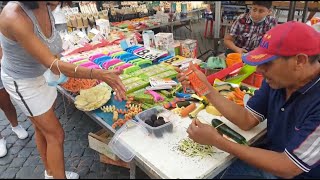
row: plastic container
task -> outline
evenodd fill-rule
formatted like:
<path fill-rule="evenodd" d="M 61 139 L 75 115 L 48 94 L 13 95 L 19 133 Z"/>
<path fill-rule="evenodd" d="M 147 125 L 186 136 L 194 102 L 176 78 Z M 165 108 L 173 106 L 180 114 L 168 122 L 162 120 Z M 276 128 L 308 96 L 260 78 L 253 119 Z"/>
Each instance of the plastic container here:
<path fill-rule="evenodd" d="M 240 53 L 231 53 L 227 55 L 226 60 L 227 67 L 230 67 L 234 65 L 235 64 L 242 62 L 241 55 Z"/>
<path fill-rule="evenodd" d="M 169 133 L 173 131 L 173 124 L 175 120 L 179 118 L 177 115 L 170 111 L 165 109 L 165 108 L 158 106 L 144 111 L 136 115 L 135 117 L 138 121 L 140 125 L 141 125 L 148 131 L 149 135 L 152 135 L 158 138 L 161 138 L 163 135 L 163 133 Z M 153 127 L 145 123 L 145 121 L 151 119 L 151 116 L 156 113 L 157 117 L 163 117 L 166 123 L 162 125 L 157 127 Z"/>
<path fill-rule="evenodd" d="M 122 161 L 126 162 L 130 162 L 135 156 L 135 154 L 133 150 L 131 149 L 124 143 L 120 140 L 120 137 L 122 133 L 133 127 L 140 128 L 143 130 L 139 125 L 138 123 L 132 120 L 129 120 L 116 132 L 111 140 L 108 145 L 112 152 L 118 156 Z"/>
<path fill-rule="evenodd" d="M 245 79 L 255 72 L 256 71 L 256 67 L 254 66 L 250 66 L 246 64 L 241 68 L 241 69 L 236 76 L 226 79 L 225 82 L 231 82 L 229 83 L 239 84 Z"/>

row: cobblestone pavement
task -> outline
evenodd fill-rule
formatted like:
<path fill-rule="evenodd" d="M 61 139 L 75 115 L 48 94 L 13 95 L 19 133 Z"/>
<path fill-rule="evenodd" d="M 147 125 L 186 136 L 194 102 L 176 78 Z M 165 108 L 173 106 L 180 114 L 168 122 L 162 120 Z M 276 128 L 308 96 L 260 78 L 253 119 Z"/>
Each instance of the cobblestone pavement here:
<path fill-rule="evenodd" d="M 129 170 L 125 168 L 105 164 L 100 162 L 98 153 L 90 148 L 88 144 L 88 132 L 96 132 L 102 128 L 85 114 L 74 107 L 74 105 L 64 98 L 66 107 L 65 111 L 62 95 L 59 95 L 56 106 L 56 114 L 64 128 L 65 134 L 64 151 L 66 170 L 70 170 L 79 173 L 81 179 L 129 179 Z M 29 119 L 22 113 L 20 109 L 16 107 L 17 111 L 19 124 L 23 126 L 29 133 L 29 137 L 25 140 L 21 140 L 12 132 L 11 127 L 3 112 L 0 110 L 0 130 L 1 134 L 7 141 L 8 154 L 4 157 L 0 159 L 0 179 L 10 179 L 14 178 L 21 179 L 34 179 L 44 179 L 44 167 L 37 150 L 34 138 L 34 129 Z M 149 178 L 141 170 L 137 170 L 137 177 L 144 178 Z"/>
<path fill-rule="evenodd" d="M 56 105 L 56 114 L 64 128 L 65 134 L 64 151 L 66 170 L 70 170 L 79 173 L 81 179 L 91 178 L 94 179 L 119 179 L 129 179 L 129 170 L 125 168 L 109 165 L 100 162 L 99 158 L 99 154 L 95 151 L 88 147 L 88 132 L 96 132 L 102 128 L 83 112 L 79 111 L 65 98 L 66 110 L 64 107 L 62 95 L 59 95 Z M 24 140 L 20 140 L 11 130 L 9 122 L 5 117 L 2 111 L 0 109 L 0 133 L 5 137 L 7 142 L 8 154 L 4 157 L 0 159 L 0 178 L 10 179 L 15 178 L 21 179 L 30 178 L 44 178 L 44 167 L 37 150 L 34 138 L 34 130 L 30 120 L 17 108 L 18 120 L 20 124 L 29 131 L 29 137 Z M 203 38 L 204 26 L 205 28 L 204 20 L 202 20 L 198 23 L 193 25 L 193 33 L 182 27 L 174 31 L 175 39 L 186 39 L 188 38 L 197 39 L 199 44 L 198 49 L 198 55 L 205 52 L 205 51 L 213 48 L 213 40 Z M 145 179 L 150 178 L 137 167 L 136 177 Z M 206 59 L 205 55 L 202 59 Z"/>

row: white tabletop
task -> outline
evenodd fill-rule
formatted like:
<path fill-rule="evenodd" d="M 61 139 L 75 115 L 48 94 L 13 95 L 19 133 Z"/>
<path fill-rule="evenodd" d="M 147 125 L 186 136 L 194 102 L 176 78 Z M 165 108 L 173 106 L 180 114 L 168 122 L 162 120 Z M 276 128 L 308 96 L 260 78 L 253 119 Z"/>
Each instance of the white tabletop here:
<path fill-rule="evenodd" d="M 185 118 L 181 119 L 177 119 L 174 124 L 174 128 L 172 133 L 164 133 L 162 138 L 156 138 L 152 136 L 148 136 L 138 128 L 131 128 L 120 135 L 121 141 L 136 154 L 136 157 L 143 162 L 162 178 L 189 178 L 209 178 L 214 172 L 219 170 L 226 165 L 226 163 L 231 161 L 233 157 L 230 154 L 217 149 L 213 155 L 202 159 L 197 157 L 193 158 L 187 157 L 179 152 L 177 148 L 179 141 L 188 137 L 186 130 L 191 122 L 191 118 Z M 241 130 L 223 117 L 214 116 L 207 113 L 204 109 L 198 114 L 198 118 L 210 124 L 213 118 L 217 118 L 221 120 L 230 127 L 245 137 L 250 142 L 265 131 L 266 127 L 266 120 L 250 131 L 245 131 Z"/>

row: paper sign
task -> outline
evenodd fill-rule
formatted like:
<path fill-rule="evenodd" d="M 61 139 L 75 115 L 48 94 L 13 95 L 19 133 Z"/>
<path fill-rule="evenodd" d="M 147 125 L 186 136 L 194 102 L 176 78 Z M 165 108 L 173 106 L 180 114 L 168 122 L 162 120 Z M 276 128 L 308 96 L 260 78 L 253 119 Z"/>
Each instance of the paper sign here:
<path fill-rule="evenodd" d="M 80 38 L 85 38 L 86 36 L 86 34 L 81 31 L 78 31 L 77 34 Z"/>
<path fill-rule="evenodd" d="M 73 14 L 75 14 L 79 13 L 79 11 L 78 7 L 73 7 L 75 8 L 70 8 Z"/>
<path fill-rule="evenodd" d="M 94 28 L 90 30 L 90 32 L 96 35 L 100 33 L 100 31 L 95 28 Z"/>
<path fill-rule="evenodd" d="M 89 42 L 87 38 L 82 38 L 76 43 L 79 44 L 84 45 L 88 43 Z"/>
<path fill-rule="evenodd" d="M 100 34 L 102 33 L 97 33 L 92 39 L 92 41 L 100 41 L 104 39 L 104 37 Z"/>

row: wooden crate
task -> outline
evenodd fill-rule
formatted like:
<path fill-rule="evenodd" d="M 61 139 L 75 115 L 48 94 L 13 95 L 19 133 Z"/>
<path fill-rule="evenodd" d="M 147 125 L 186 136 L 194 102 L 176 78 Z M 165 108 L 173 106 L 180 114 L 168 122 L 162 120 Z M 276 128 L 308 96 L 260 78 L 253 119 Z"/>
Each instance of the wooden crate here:
<path fill-rule="evenodd" d="M 102 154 L 115 161 L 118 161 L 119 159 L 112 151 L 108 145 L 108 144 L 112 138 L 112 136 L 105 130 L 103 129 L 95 133 L 91 133 L 91 131 L 88 135 L 89 147 L 94 150 L 95 150 L 101 154 Z"/>
<path fill-rule="evenodd" d="M 129 163 L 123 162 L 125 161 L 119 160 L 115 161 L 106 156 L 102 154 L 98 154 L 100 155 L 100 162 L 107 164 L 109 164 L 122 167 L 130 169 L 129 168 Z"/>

